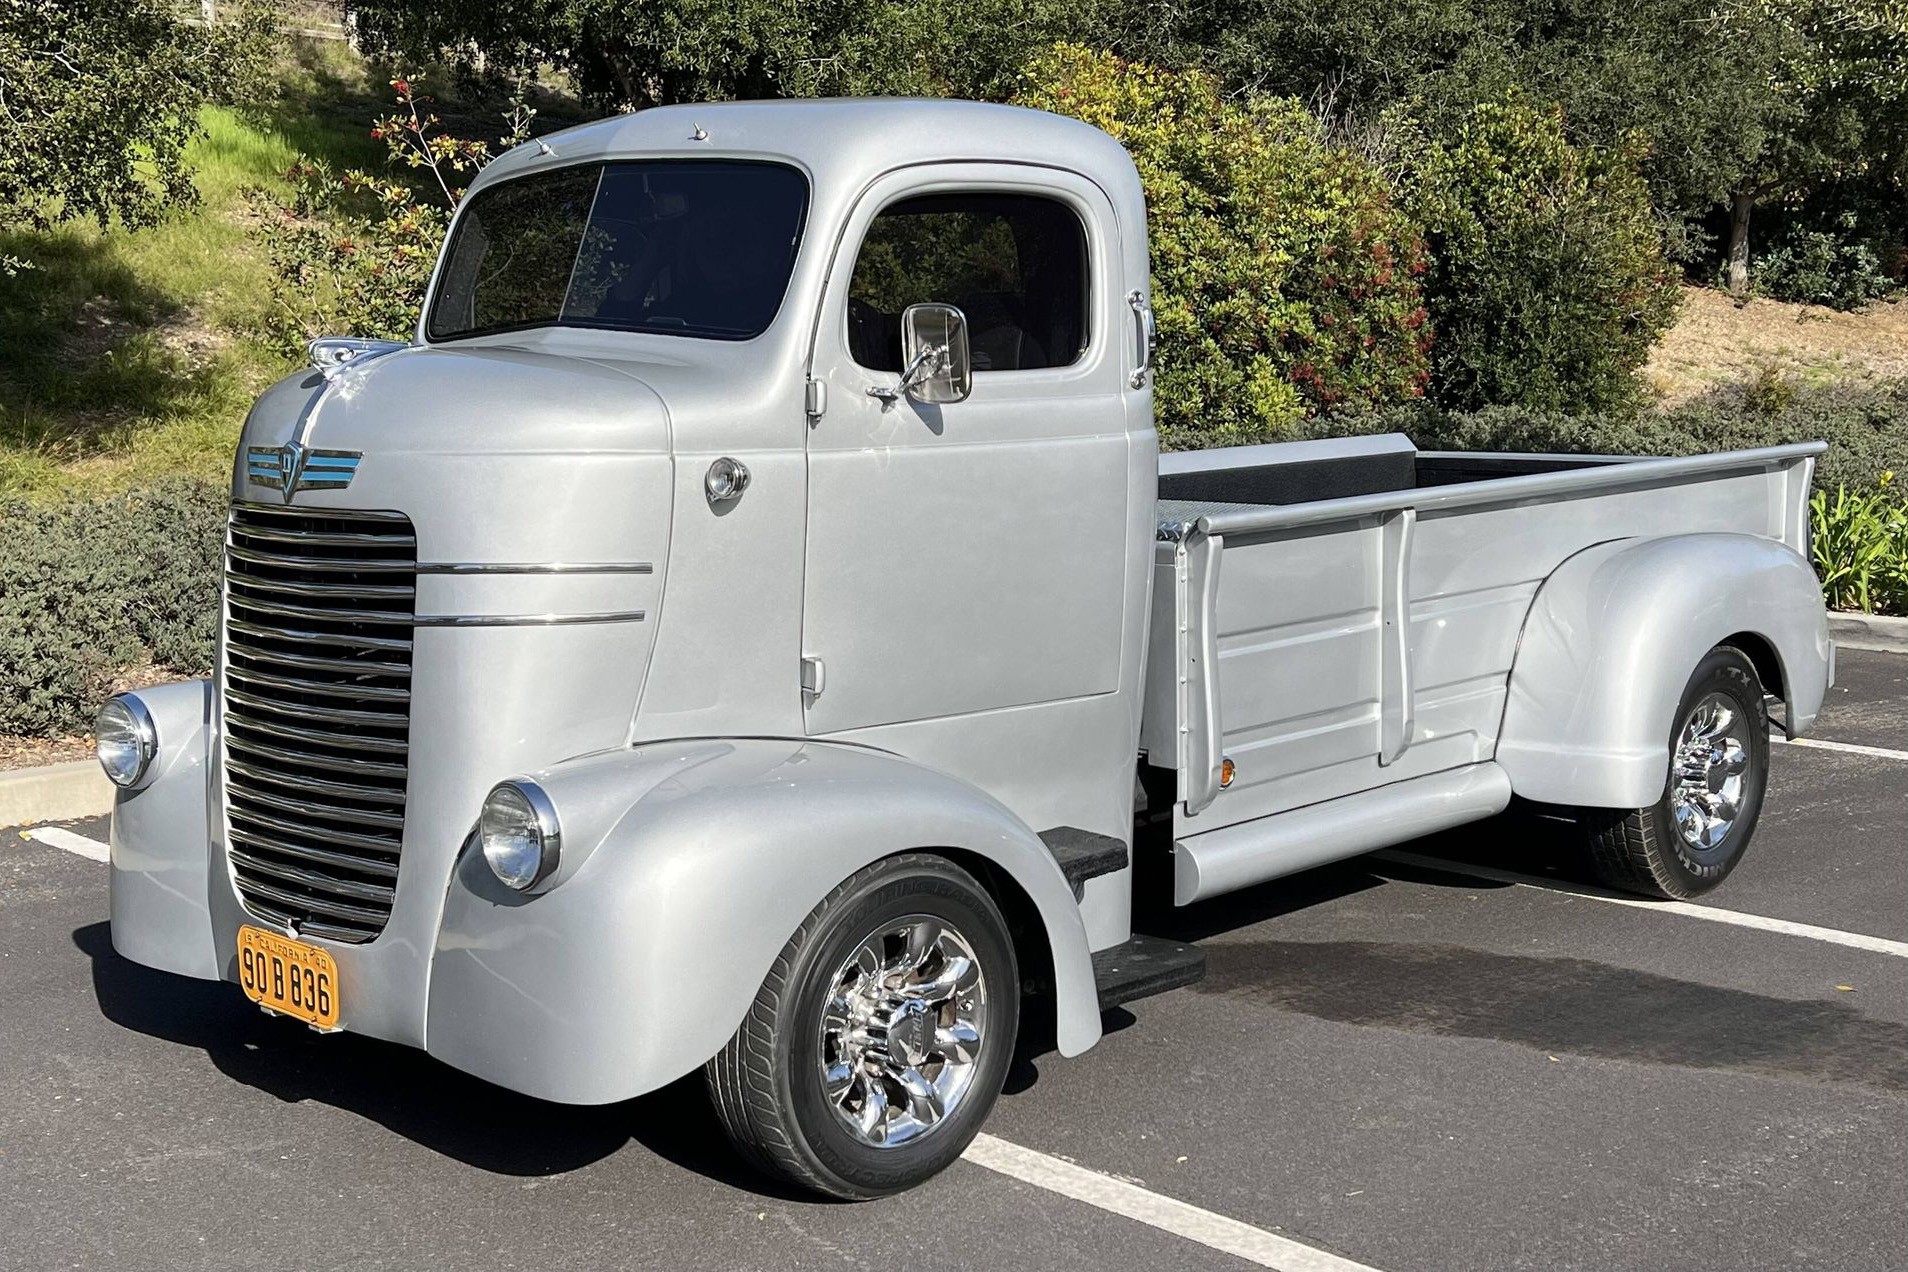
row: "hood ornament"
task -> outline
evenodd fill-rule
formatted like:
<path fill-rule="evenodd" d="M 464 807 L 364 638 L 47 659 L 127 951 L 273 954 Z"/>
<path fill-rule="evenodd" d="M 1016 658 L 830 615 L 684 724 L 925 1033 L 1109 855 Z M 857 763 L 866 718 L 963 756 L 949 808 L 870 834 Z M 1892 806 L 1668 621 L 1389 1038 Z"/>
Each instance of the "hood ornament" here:
<path fill-rule="evenodd" d="M 281 446 L 271 447 L 252 446 L 247 449 L 247 475 L 249 484 L 280 490 L 284 503 L 289 504 L 296 492 L 308 490 L 342 490 L 350 484 L 363 453 L 338 450 L 311 449 L 294 440 Z"/>
<path fill-rule="evenodd" d="M 385 340 L 348 337 L 322 337 L 307 343 L 307 353 L 312 366 L 323 373 L 328 380 L 333 378 L 349 367 L 354 367 L 375 358 L 411 347 L 403 342 Z"/>

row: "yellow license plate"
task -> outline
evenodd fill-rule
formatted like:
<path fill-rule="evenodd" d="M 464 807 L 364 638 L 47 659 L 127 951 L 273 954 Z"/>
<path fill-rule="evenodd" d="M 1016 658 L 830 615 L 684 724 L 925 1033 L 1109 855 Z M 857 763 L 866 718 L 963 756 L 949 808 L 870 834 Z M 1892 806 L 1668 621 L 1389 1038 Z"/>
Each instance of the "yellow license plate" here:
<path fill-rule="evenodd" d="M 247 925 L 238 930 L 240 985 L 247 996 L 257 1004 L 324 1029 L 336 1028 L 339 1012 L 338 976 L 335 961 L 326 951 Z"/>

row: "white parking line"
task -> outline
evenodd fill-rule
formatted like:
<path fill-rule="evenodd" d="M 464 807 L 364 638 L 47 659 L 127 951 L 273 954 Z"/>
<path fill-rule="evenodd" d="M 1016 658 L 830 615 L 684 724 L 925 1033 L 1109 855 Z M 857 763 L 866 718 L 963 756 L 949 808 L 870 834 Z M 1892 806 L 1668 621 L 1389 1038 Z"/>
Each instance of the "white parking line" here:
<path fill-rule="evenodd" d="M 969 1145 L 964 1159 L 998 1173 L 1262 1266 L 1286 1272 L 1376 1272 L 1372 1268 L 1230 1218 L 1151 1191 L 1136 1184 L 982 1133 Z"/>
<path fill-rule="evenodd" d="M 1685 902 L 1647 899 L 1485 866 L 1386 849 L 1372 855 L 1377 859 L 1417 868 L 1544 890 L 1613 904 L 1810 939 L 1881 954 L 1908 958 L 1908 942 Z"/>
<path fill-rule="evenodd" d="M 1859 744 L 1845 743 L 1809 738 L 1791 739 L 1772 737 L 1772 742 L 1784 745 L 1825 750 L 1903 761 L 1908 761 L 1908 751 Z"/>
<path fill-rule="evenodd" d="M 20 832 L 20 838 L 44 844 L 50 848 L 61 848 L 77 857 L 84 857 L 90 861 L 109 861 L 112 855 L 98 839 L 89 839 L 58 826 L 34 826 Z"/>

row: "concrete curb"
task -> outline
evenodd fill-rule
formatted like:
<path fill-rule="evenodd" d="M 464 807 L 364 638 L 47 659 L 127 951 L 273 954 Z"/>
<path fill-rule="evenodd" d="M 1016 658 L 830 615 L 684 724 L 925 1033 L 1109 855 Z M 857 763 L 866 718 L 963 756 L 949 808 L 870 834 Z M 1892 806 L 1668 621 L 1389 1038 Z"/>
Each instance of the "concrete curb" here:
<path fill-rule="evenodd" d="M 95 816 L 112 811 L 115 789 L 94 760 L 82 760 L 0 772 L 0 827 Z"/>
<path fill-rule="evenodd" d="M 1879 616 L 1866 614 L 1831 612 L 1829 616 L 1830 635 L 1839 647 L 1885 652 L 1908 653 L 1908 618 Z"/>

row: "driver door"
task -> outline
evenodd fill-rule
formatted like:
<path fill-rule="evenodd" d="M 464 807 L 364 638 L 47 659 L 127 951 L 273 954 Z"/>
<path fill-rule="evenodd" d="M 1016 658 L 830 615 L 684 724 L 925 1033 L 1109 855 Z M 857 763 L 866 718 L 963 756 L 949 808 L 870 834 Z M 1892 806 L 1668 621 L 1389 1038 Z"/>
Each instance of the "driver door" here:
<path fill-rule="evenodd" d="M 810 372 L 825 394 L 824 410 L 811 420 L 803 642 L 811 668 L 804 698 L 807 731 L 813 735 L 1022 707 L 1112 692 L 1119 685 L 1129 487 L 1128 444 L 1122 399 L 1116 221 L 1099 188 L 1072 173 L 1012 165 L 941 165 L 895 173 L 872 186 L 853 215 L 826 285 Z M 971 396 L 943 406 L 874 396 L 899 383 L 899 312 L 916 301 L 954 304 L 966 317 L 973 367 Z"/>

